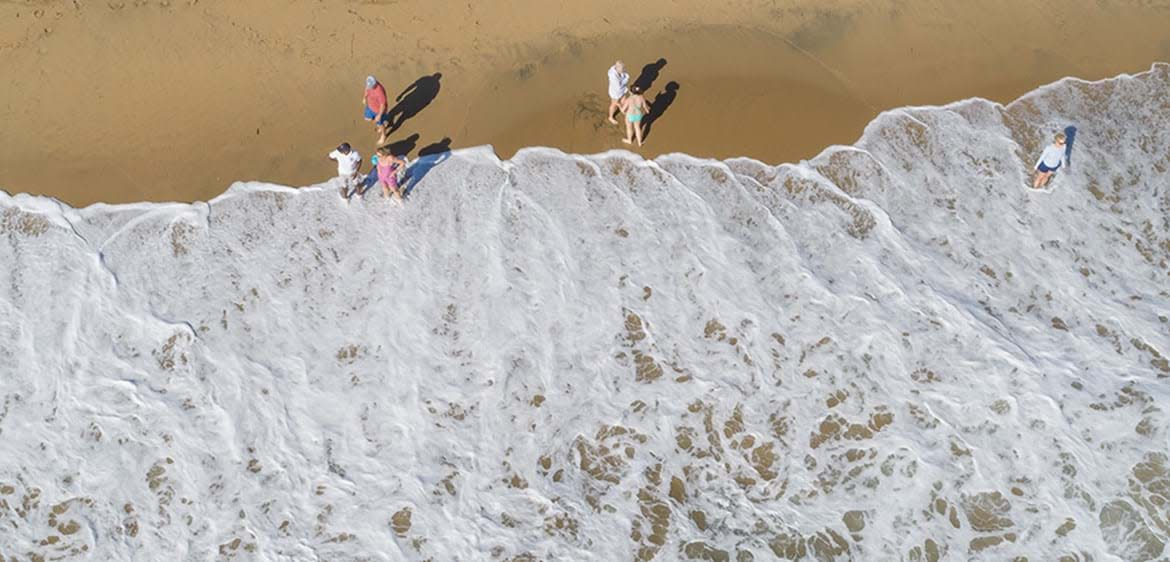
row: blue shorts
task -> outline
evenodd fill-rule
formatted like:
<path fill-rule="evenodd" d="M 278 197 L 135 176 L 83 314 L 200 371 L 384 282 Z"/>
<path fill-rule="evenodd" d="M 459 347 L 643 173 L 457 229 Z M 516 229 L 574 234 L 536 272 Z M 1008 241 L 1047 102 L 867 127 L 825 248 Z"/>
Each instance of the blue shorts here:
<path fill-rule="evenodd" d="M 1037 170 L 1042 173 L 1049 173 L 1057 171 L 1062 165 L 1058 164 L 1054 167 L 1050 168 L 1042 162 L 1038 165 Z"/>
<path fill-rule="evenodd" d="M 367 107 L 364 110 L 364 115 L 365 119 L 369 120 L 373 120 L 377 115 L 371 108 Z M 378 126 L 385 126 L 389 121 L 389 117 L 388 113 L 382 115 L 381 119 L 377 123 Z"/>

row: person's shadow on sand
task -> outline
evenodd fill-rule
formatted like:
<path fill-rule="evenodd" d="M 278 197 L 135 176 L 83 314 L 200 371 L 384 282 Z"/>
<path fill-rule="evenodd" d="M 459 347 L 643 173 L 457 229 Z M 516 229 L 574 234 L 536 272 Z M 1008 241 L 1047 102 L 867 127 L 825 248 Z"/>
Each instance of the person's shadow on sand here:
<path fill-rule="evenodd" d="M 656 95 L 654 99 L 650 104 L 650 111 L 643 120 L 644 132 L 644 138 L 649 138 L 652 127 L 656 120 L 661 117 L 674 102 L 677 96 L 680 85 L 676 81 L 671 81 L 665 86 L 665 90 Z"/>
<path fill-rule="evenodd" d="M 393 133 L 402 126 L 404 122 L 418 114 L 436 98 L 441 87 L 440 80 L 442 76 L 440 72 L 435 74 L 421 77 L 408 87 L 396 98 L 397 104 L 388 111 L 388 122 L 387 135 Z"/>
<path fill-rule="evenodd" d="M 659 58 L 656 62 L 645 65 L 640 74 L 633 84 L 634 87 L 639 87 L 644 93 L 648 90 L 658 78 L 661 71 L 667 64 L 666 58 Z"/>
<path fill-rule="evenodd" d="M 420 158 L 422 157 L 446 153 L 452 151 L 450 146 L 452 141 L 449 137 L 444 137 L 442 140 L 431 144 L 420 149 L 418 154 Z"/>
<path fill-rule="evenodd" d="M 404 189 L 404 196 L 409 196 L 418 184 L 432 169 L 451 157 L 451 140 L 448 136 L 440 141 L 426 146 L 419 150 L 418 158 L 407 170 L 408 175 Z"/>
<path fill-rule="evenodd" d="M 417 132 L 407 137 L 407 138 L 383 145 L 388 148 L 393 155 L 400 156 L 406 156 L 413 151 L 420 136 Z"/>

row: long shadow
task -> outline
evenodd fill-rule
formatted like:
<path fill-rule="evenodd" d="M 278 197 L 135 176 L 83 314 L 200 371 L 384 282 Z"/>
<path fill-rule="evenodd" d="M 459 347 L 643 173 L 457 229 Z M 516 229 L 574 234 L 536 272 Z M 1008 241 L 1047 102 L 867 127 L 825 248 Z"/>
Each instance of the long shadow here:
<path fill-rule="evenodd" d="M 418 114 L 436 98 L 441 88 L 440 80 L 442 76 L 441 72 L 436 74 L 420 77 L 395 98 L 397 102 L 388 112 L 388 123 L 387 134 L 391 134 L 400 128 L 404 122 Z"/>
<path fill-rule="evenodd" d="M 637 79 L 634 82 L 632 86 L 641 88 L 643 92 L 647 91 L 657 79 L 662 69 L 666 66 L 667 62 L 666 58 L 659 58 L 656 62 L 645 65 Z"/>
<path fill-rule="evenodd" d="M 363 179 L 359 186 L 355 187 L 354 194 L 361 196 L 363 196 L 377 184 L 378 179 L 376 166 L 371 166 L 370 170 Z"/>
<path fill-rule="evenodd" d="M 653 125 L 658 118 L 662 117 L 669 108 L 674 102 L 678 94 L 680 87 L 679 83 L 675 81 L 671 81 L 665 86 L 665 90 L 656 95 L 654 99 L 650 104 L 650 111 L 643 120 L 644 132 L 644 138 L 648 139 Z"/>
<path fill-rule="evenodd" d="M 449 137 L 445 137 L 440 141 L 436 142 L 420 149 L 418 154 L 420 158 L 425 156 L 436 155 L 451 152 L 451 147 L 450 146 L 452 141 Z"/>
<path fill-rule="evenodd" d="M 1064 132 L 1066 136 L 1066 149 L 1065 151 L 1067 167 L 1071 170 L 1072 164 L 1072 153 L 1078 128 L 1070 125 L 1065 128 Z"/>
<path fill-rule="evenodd" d="M 404 196 L 409 196 L 426 175 L 434 168 L 449 158 L 451 154 L 451 140 L 448 136 L 439 141 L 419 149 L 418 158 L 408 169 L 406 183 L 404 187 Z"/>
<path fill-rule="evenodd" d="M 376 166 L 371 166 L 370 170 L 363 179 L 359 186 L 355 187 L 354 194 L 360 196 L 364 196 L 366 192 L 375 186 L 378 180 Z"/>
<path fill-rule="evenodd" d="M 404 139 L 384 145 L 384 147 L 389 148 L 390 152 L 397 156 L 406 156 L 413 151 L 420 136 L 417 132 Z"/>

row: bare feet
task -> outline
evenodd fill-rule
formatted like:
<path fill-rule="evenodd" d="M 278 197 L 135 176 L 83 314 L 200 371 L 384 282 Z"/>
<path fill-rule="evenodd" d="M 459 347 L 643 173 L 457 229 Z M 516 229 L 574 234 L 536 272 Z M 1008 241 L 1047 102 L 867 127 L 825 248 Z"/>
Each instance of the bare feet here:
<path fill-rule="evenodd" d="M 623 138 L 622 141 L 623 143 L 628 144 L 632 144 L 632 141 L 629 139 Z"/>
<path fill-rule="evenodd" d="M 618 125 L 619 123 L 617 120 L 612 117 L 611 116 L 608 120 L 611 124 Z"/>

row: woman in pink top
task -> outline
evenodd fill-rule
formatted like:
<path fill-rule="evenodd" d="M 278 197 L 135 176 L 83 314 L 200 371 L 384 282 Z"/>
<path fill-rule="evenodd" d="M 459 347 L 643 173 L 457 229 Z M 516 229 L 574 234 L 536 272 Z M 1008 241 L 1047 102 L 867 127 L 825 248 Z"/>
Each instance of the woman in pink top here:
<path fill-rule="evenodd" d="M 403 196 L 402 191 L 398 184 L 397 173 L 399 169 L 406 166 L 406 161 L 398 157 L 393 155 L 388 147 L 383 147 L 378 149 L 378 160 L 376 166 L 378 179 L 382 187 L 383 197 L 388 197 L 392 191 L 398 200 L 402 200 Z"/>

